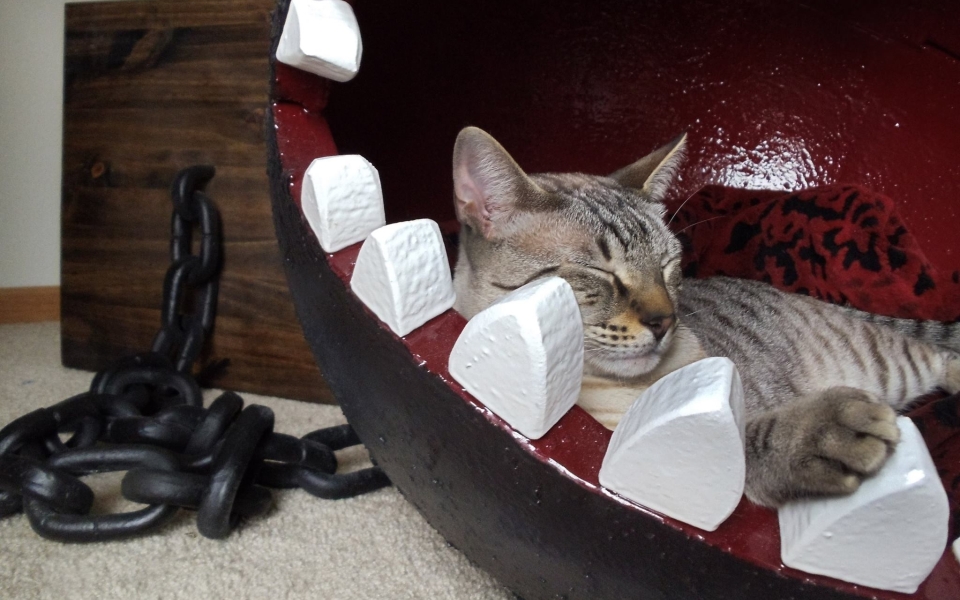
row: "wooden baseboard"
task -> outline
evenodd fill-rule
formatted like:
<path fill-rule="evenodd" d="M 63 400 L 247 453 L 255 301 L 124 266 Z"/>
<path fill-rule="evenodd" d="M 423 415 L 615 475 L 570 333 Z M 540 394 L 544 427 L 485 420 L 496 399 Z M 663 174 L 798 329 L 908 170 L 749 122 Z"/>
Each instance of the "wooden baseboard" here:
<path fill-rule="evenodd" d="M 60 317 L 60 286 L 55 286 L 36 287 L 0 288 L 0 324 L 25 323 L 48 321 L 58 321 Z"/>

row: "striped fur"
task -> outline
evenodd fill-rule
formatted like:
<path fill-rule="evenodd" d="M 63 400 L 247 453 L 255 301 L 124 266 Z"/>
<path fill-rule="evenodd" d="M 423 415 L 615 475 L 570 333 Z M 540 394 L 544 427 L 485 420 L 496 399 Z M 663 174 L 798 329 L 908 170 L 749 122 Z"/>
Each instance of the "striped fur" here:
<path fill-rule="evenodd" d="M 708 354 L 729 357 L 740 366 L 751 411 L 774 408 L 788 398 L 803 396 L 830 387 L 849 386 L 870 392 L 895 408 L 902 409 L 911 401 L 940 387 L 948 387 L 947 372 L 951 351 L 934 343 L 960 344 L 960 326 L 937 323 L 895 320 L 839 307 L 799 295 L 784 293 L 764 283 L 718 277 L 709 279 L 687 281 L 680 302 L 681 319 L 694 331 Z"/>
<path fill-rule="evenodd" d="M 903 335 L 913 338 L 960 353 L 960 323 L 943 323 L 938 321 L 902 319 L 860 311 L 849 307 L 843 307 L 842 310 L 855 319 L 863 320 L 892 329 Z"/>
<path fill-rule="evenodd" d="M 607 427 L 614 428 L 637 394 L 664 375 L 705 356 L 729 356 L 739 368 L 746 395 L 747 495 L 757 503 L 774 506 L 793 499 L 851 492 L 883 465 L 899 438 L 894 413 L 933 389 L 960 392 L 960 324 L 917 322 L 878 316 L 780 291 L 764 283 L 726 278 L 683 281 L 679 270 L 680 244 L 668 228 L 661 196 L 683 155 L 683 137 L 608 177 L 573 174 L 526 175 L 499 144 L 482 131 L 469 128 L 458 137 L 454 161 L 456 208 L 463 228 L 454 282 L 458 297 L 455 308 L 469 318 L 511 290 L 540 277 L 561 276 L 571 284 L 580 305 L 585 335 L 585 380 L 579 403 Z"/>

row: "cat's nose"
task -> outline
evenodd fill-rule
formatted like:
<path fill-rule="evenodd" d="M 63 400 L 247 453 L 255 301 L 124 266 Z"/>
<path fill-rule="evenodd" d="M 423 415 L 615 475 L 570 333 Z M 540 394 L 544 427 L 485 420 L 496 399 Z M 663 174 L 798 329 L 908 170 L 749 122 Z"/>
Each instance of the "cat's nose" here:
<path fill-rule="evenodd" d="M 642 324 L 647 327 L 658 341 L 662 339 L 666 334 L 675 321 L 675 314 L 669 314 L 667 315 L 652 315 L 641 320 Z"/>

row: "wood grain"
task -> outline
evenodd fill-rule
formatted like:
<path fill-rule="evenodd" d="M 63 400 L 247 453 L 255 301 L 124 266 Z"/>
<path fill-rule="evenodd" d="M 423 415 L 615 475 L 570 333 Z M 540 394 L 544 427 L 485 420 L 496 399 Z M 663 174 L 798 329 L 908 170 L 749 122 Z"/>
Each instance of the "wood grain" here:
<path fill-rule="evenodd" d="M 60 320 L 60 286 L 39 286 L 36 287 L 0 288 L 0 324 L 29 323 Z"/>
<path fill-rule="evenodd" d="M 202 361 L 231 360 L 228 370 L 212 382 L 218 387 L 313 401 L 333 402 L 304 340 L 289 295 L 276 240 L 269 201 L 264 138 L 264 113 L 268 100 L 269 19 L 274 0 L 144 1 L 66 5 L 62 243 L 62 355 L 65 366 L 96 370 L 125 355 L 147 350 L 159 325 L 162 282 L 169 263 L 170 184 L 178 169 L 194 164 L 213 164 L 218 172 L 206 189 L 223 214 L 224 262 L 216 328 Z"/>

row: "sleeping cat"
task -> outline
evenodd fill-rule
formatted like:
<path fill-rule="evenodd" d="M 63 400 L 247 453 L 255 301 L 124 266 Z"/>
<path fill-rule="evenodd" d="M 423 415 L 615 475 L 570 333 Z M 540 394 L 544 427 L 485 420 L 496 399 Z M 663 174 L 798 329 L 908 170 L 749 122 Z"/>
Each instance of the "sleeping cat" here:
<path fill-rule="evenodd" d="M 466 128 L 457 137 L 453 158 L 455 209 L 462 226 L 454 281 L 457 297 L 455 308 L 468 319 L 505 294 L 540 277 L 560 276 L 573 288 L 582 314 L 585 339 L 584 386 L 578 403 L 608 428 L 615 427 L 638 393 L 666 374 L 706 356 L 728 356 L 737 365 L 743 381 L 746 407 L 746 495 L 756 503 L 773 507 L 794 499 L 851 493 L 884 463 L 899 439 L 894 413 L 916 398 L 939 387 L 951 393 L 960 392 L 960 324 L 906 321 L 873 315 L 784 292 L 762 283 L 731 278 L 683 279 L 680 268 L 681 245 L 664 223 L 665 207 L 661 202 L 683 156 L 684 135 L 639 161 L 605 177 L 580 174 L 526 174 L 491 136 L 476 128 Z"/>

